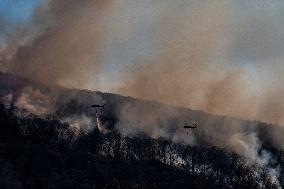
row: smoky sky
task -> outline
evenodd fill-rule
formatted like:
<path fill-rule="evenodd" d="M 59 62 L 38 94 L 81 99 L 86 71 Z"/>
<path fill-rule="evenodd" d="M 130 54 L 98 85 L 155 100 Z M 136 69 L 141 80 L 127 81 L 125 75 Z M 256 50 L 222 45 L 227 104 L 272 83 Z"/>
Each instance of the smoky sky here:
<path fill-rule="evenodd" d="M 179 0 L 175 1 L 163 0 L 152 1 L 148 0 L 89 0 L 83 1 L 43 0 L 35 9 L 27 21 L 15 24 L 8 30 L 8 24 L 0 19 L 1 31 L 0 59 L 1 71 L 17 74 L 43 82 L 67 87 L 106 91 L 160 102 L 176 106 L 180 106 L 203 110 L 210 113 L 230 115 L 248 119 L 284 124 L 283 114 L 284 110 L 283 64 L 284 36 L 283 20 L 284 12 L 284 2 L 275 0 L 269 2 L 252 0 L 248 1 L 189 1 Z"/>

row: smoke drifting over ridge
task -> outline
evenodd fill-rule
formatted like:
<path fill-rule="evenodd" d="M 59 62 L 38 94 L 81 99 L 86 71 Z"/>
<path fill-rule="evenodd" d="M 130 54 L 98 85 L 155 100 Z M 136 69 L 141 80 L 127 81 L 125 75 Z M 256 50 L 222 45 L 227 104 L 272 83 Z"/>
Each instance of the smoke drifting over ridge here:
<path fill-rule="evenodd" d="M 248 119 L 254 119 L 283 124 L 284 103 L 282 98 L 284 90 L 280 83 L 284 82 L 283 75 L 284 67 L 282 62 L 283 58 L 277 49 L 281 49 L 275 36 L 282 36 L 280 21 L 269 12 L 271 7 L 266 12 L 257 7 L 242 16 L 242 12 L 232 2 L 224 1 L 213 2 L 183 1 L 126 1 L 104 0 L 78 2 L 74 0 L 70 1 L 60 1 L 50 0 L 42 3 L 35 12 L 29 23 L 16 27 L 15 32 L 10 35 L 0 51 L 2 70 L 25 76 L 43 82 L 61 85 L 67 87 L 84 88 L 115 92 L 174 105 L 200 109 L 211 113 L 232 115 Z M 243 60 L 256 63 L 249 64 Z"/>
<path fill-rule="evenodd" d="M 102 37 L 102 32 L 97 20 L 99 12 L 105 10 L 108 5 L 107 1 L 83 1 L 85 2 L 71 1 L 66 2 L 60 1 L 49 1 L 38 8 L 34 15 L 35 19 L 26 25 L 36 29 L 42 20 L 49 18 L 45 31 L 40 31 L 32 36 L 24 29 L 20 36 L 14 35 L 18 38 L 29 36 L 30 39 L 24 45 L 14 44 L 10 45 L 18 45 L 16 52 L 7 65 L 8 71 L 22 75 L 42 82 L 54 84 L 59 84 L 73 87 L 77 87 L 81 85 L 86 81 L 91 79 L 86 73 L 91 70 L 96 79 L 101 62 L 99 53 L 100 49 L 100 40 Z"/>

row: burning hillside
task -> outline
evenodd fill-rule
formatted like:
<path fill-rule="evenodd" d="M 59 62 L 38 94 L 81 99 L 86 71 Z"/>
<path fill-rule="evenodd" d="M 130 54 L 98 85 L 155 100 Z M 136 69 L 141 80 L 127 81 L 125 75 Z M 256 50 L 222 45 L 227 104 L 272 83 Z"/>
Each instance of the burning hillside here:
<path fill-rule="evenodd" d="M 185 152 L 190 154 L 192 150 L 198 151 L 195 158 L 199 159 L 203 155 L 211 157 L 210 153 L 206 155 L 202 153 L 202 149 L 206 146 L 206 150 L 220 149 L 224 153 L 229 153 L 238 154 L 242 165 L 247 167 L 253 169 L 252 176 L 259 185 L 263 184 L 260 178 L 263 170 L 267 175 L 270 181 L 268 181 L 280 187 L 282 180 L 282 150 L 275 150 L 280 149 L 284 146 L 280 133 L 283 133 L 283 127 L 254 121 L 246 121 L 224 116 L 215 116 L 200 111 L 168 106 L 154 102 L 144 101 L 128 97 L 105 93 L 88 91 L 84 90 L 67 89 L 44 85 L 8 75 L 2 74 L 0 79 L 8 81 L 13 79 L 14 84 L 9 87 L 9 82 L 1 83 L 1 95 L 2 103 L 9 109 L 14 108 L 13 111 L 20 119 L 28 119 L 31 115 L 41 117 L 41 119 L 49 119 L 53 117 L 57 119 L 63 124 L 67 124 L 74 134 L 77 135 L 82 132 L 88 135 L 96 130 L 96 127 L 107 136 L 114 132 L 129 139 L 139 137 L 143 133 L 150 140 L 166 140 L 171 146 L 167 147 L 174 151 L 164 152 L 173 154 L 164 163 L 170 161 L 170 165 L 192 166 L 192 163 L 188 165 L 187 160 L 178 151 L 179 147 L 174 145 L 184 145 L 194 149 Z M 214 169 L 210 166 L 219 166 L 217 161 L 208 167 L 205 162 L 201 161 L 195 171 L 204 174 L 201 170 L 206 169 Z M 198 123 L 197 128 L 187 133 L 183 126 L 189 121 L 194 121 Z M 104 153 L 115 153 L 115 146 L 111 147 L 113 138 L 112 138 L 101 148 L 112 150 Z M 91 107 L 92 104 L 105 104 L 105 107 Z M 122 150 L 124 144 L 121 143 L 119 149 Z M 17 85 L 17 80 L 21 82 Z M 228 155 L 228 159 L 232 155 Z"/>
<path fill-rule="evenodd" d="M 102 188 L 171 188 L 175 187 L 186 188 L 281 188 L 277 177 L 272 176 L 277 173 L 258 163 L 248 164 L 241 156 L 228 150 L 216 147 L 204 142 L 194 146 L 181 144 L 162 137 L 155 139 L 151 138 L 144 133 L 138 133 L 134 136 L 123 136 L 115 130 L 105 134 L 95 129 L 87 133 L 83 133 L 51 117 L 43 119 L 34 116 L 22 117 L 16 116 L 13 108 L 6 109 L 1 104 L 0 111 L 0 145 L 1 151 L 0 160 L 1 164 L 0 168 L 1 172 L 0 183 L 2 188 Z M 279 157 L 280 153 L 274 154 Z"/>
<path fill-rule="evenodd" d="M 146 0 L 142 1 L 136 0 L 32 0 L 20 1 L 0 0 L 0 99 L 1 105 L 0 130 L 0 188 L 172 188 L 176 187 L 217 188 L 282 188 L 284 181 L 283 157 L 284 143 L 283 135 L 284 131 L 284 82 L 283 45 L 284 33 L 283 17 L 284 3 L 278 0 L 270 2 L 253 0 L 247 1 Z M 130 172 L 138 175 L 131 180 Z M 173 183 L 168 182 L 171 177 L 177 180 Z"/>

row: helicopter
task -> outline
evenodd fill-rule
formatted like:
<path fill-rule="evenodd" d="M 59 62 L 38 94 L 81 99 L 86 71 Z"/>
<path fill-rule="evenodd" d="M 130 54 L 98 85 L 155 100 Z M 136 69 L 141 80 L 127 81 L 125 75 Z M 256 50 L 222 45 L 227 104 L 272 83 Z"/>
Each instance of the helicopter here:
<path fill-rule="evenodd" d="M 183 128 L 190 129 L 190 128 L 193 129 L 197 128 L 197 123 L 196 122 L 192 122 L 183 126 L 185 127 Z"/>
<path fill-rule="evenodd" d="M 95 104 L 90 106 L 93 108 L 98 107 L 98 108 L 102 108 L 106 105 L 105 104 L 101 105 Z"/>

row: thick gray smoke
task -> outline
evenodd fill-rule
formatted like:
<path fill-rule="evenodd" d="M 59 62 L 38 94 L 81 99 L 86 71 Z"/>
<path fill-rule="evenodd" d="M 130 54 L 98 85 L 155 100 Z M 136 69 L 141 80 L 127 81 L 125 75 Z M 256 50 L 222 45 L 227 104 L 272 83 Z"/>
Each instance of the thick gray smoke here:
<path fill-rule="evenodd" d="M 90 0 L 80 1 L 46 0 L 38 7 L 29 22 L 17 26 L 0 45 L 0 59 L 1 71 L 23 76 L 40 82 L 72 88 L 103 90 L 165 103 L 171 105 L 197 109 L 216 114 L 235 116 L 252 120 L 259 120 L 274 123 L 284 124 L 284 89 L 282 84 L 284 80 L 283 47 L 282 41 L 284 28 L 281 19 L 273 13 L 279 9 L 263 2 L 248 6 L 243 10 L 241 3 L 237 5 L 230 1 L 172 1 L 158 0 L 154 2 L 150 0 L 141 1 L 137 0 Z M 202 136 L 213 145 L 232 149 L 245 157 L 250 161 L 254 161 L 271 171 L 272 178 L 277 178 L 277 168 L 267 168 L 273 159 L 269 153 L 261 150 L 261 139 L 257 138 L 254 122 L 247 123 L 229 118 L 215 118 L 196 113 L 180 113 L 176 108 L 158 107 L 152 105 L 148 107 L 134 103 L 125 103 L 111 107 L 105 114 L 113 113 L 118 120 L 114 125 L 126 136 L 142 131 L 155 138 L 164 137 L 177 141 L 193 144 Z M 57 111 L 58 105 L 66 115 L 61 115 L 62 121 L 68 123 L 75 128 L 79 126 L 88 129 L 94 124 L 94 112 L 85 109 L 92 103 L 103 103 L 105 99 L 71 94 L 66 98 L 59 95 L 50 95 L 45 91 L 28 87 L 20 90 L 17 94 L 8 93 L 2 99 L 7 102 L 14 101 L 17 108 L 38 115 L 45 115 Z M 190 120 L 199 122 L 199 129 L 188 137 L 180 127 Z M 269 131 L 268 136 L 275 144 L 283 149 L 284 143 L 280 132 Z M 0 25 L 5 27 L 5 23 L 0 19 Z M 283 2 L 278 7 L 284 7 Z"/>
<path fill-rule="evenodd" d="M 273 155 L 267 150 L 262 149 L 262 140 L 269 140 L 277 148 L 283 148 L 284 145 L 281 133 L 283 133 L 280 126 L 268 126 L 266 139 L 259 138 L 259 123 L 239 120 L 233 118 L 209 115 L 203 112 L 168 106 L 153 102 L 137 100 L 108 94 L 85 91 L 61 89 L 57 89 L 47 86 L 35 87 L 28 83 L 27 86 L 23 86 L 19 91 L 8 90 L 1 99 L 3 103 L 8 105 L 13 103 L 21 115 L 34 114 L 43 117 L 47 115 L 55 115 L 64 123 L 68 124 L 73 131 L 77 134 L 81 132 L 88 132 L 92 130 L 99 124 L 102 132 L 114 129 L 118 130 L 122 135 L 130 137 L 142 133 L 156 139 L 162 137 L 170 140 L 174 142 L 193 145 L 202 145 L 204 141 L 215 146 L 233 151 L 244 157 L 247 161 L 248 165 L 257 165 L 267 170 L 273 183 L 279 183 L 278 178 L 280 174 L 278 166 L 275 162 Z M 188 131 L 183 128 L 184 125 L 193 121 L 198 123 L 197 128 Z M 91 108 L 90 104 L 107 104 L 104 108 L 100 110 Z M 98 111 L 98 121 L 97 118 L 96 111 Z"/>
<path fill-rule="evenodd" d="M 281 21 L 275 12 L 279 9 L 271 5 L 263 6 L 264 2 L 259 2 L 254 5 L 250 4 L 244 9 L 240 8 L 242 3 L 235 4 L 227 1 L 172 1 L 137 1 L 124 0 L 120 1 L 108 0 L 64 1 L 46 0 L 37 8 L 29 22 L 16 26 L 14 31 L 1 44 L 0 54 L 1 71 L 10 72 L 44 82 L 69 87 L 100 90 L 118 93 L 161 102 L 172 105 L 198 109 L 217 114 L 236 116 L 242 118 L 283 124 L 283 98 L 277 98 L 283 95 L 283 57 L 281 51 L 284 47 L 279 42 L 284 35 Z M 278 7 L 282 7 L 283 3 L 279 3 Z"/>
<path fill-rule="evenodd" d="M 6 46 L 1 54 L 3 66 L 6 71 L 28 77 L 45 83 L 58 84 L 65 86 L 74 87 L 85 86 L 84 81 L 93 80 L 93 88 L 98 86 L 96 85 L 101 62 L 100 57 L 101 40 L 103 40 L 103 26 L 99 24 L 99 19 L 103 12 L 101 11 L 107 11 L 109 1 L 102 0 L 78 2 L 79 1 L 59 1 L 51 0 L 45 2 L 38 8 L 30 22 L 20 28 L 20 31 L 16 30 L 8 40 Z"/>

